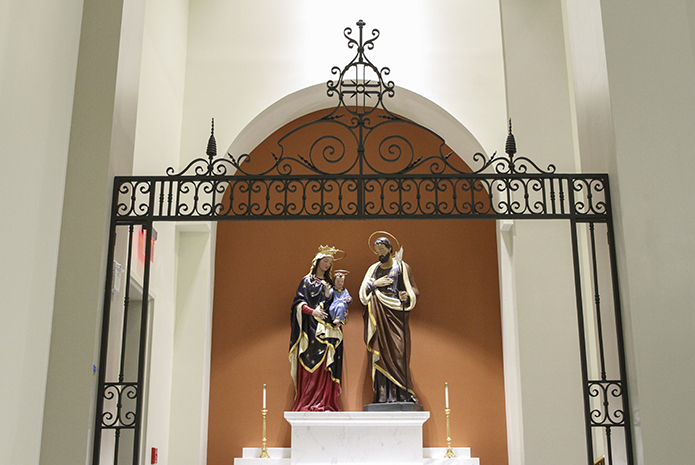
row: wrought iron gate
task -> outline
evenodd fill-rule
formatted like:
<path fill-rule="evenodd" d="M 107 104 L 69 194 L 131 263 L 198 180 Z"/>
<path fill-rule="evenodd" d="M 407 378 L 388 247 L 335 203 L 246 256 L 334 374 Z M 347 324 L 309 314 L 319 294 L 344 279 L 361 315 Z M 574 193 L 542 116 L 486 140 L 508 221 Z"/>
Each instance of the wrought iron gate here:
<path fill-rule="evenodd" d="M 114 444 L 114 463 L 118 463 L 121 441 L 127 441 L 133 464 L 138 463 L 142 429 L 149 289 L 154 223 L 158 221 L 302 220 L 339 219 L 553 219 L 570 220 L 583 388 L 588 465 L 593 464 L 595 441 L 594 430 L 603 432 L 608 464 L 614 465 L 614 431 L 620 431 L 621 454 L 629 465 L 634 464 L 612 215 L 608 174 L 558 174 L 552 165 L 543 170 L 527 157 L 518 157 L 510 125 L 504 156 L 475 154 L 473 160 L 480 165 L 474 172 L 458 163 L 440 136 L 425 127 L 390 112 L 384 101 L 395 94 L 395 83 L 384 80 L 390 69 L 375 67 L 366 56 L 380 33 L 373 29 L 369 40 L 363 37 L 364 22 L 359 21 L 357 39 L 352 38 L 353 29 L 344 29 L 349 48 L 357 50 L 353 59 L 343 68 L 331 69 L 336 78 L 327 82 L 327 97 L 335 97 L 339 102 L 323 116 L 288 132 L 279 141 L 279 152 L 255 161 L 249 155 L 217 157 L 214 127 L 208 143 L 207 158 L 197 158 L 178 174 L 170 167 L 164 177 L 116 177 L 113 191 L 109 263 L 113 263 L 119 229 L 127 230 L 126 288 L 122 319 L 128 316 L 135 241 L 140 245 L 143 301 L 139 309 L 137 372 L 129 379 L 125 369 L 128 323 L 120 319 L 122 341 L 110 341 L 112 268 L 107 271 L 102 334 L 99 387 L 95 425 L 93 464 L 99 464 L 104 441 Z M 345 137 L 322 136 L 315 139 L 305 154 L 293 156 L 284 152 L 282 142 L 298 132 L 324 124 L 340 131 Z M 403 133 L 403 128 L 414 128 L 440 140 L 438 153 L 419 154 L 415 145 Z M 583 228 L 588 239 L 590 278 L 582 282 L 580 244 Z M 597 339 L 599 374 L 591 374 L 588 336 Z M 118 369 L 106 366 L 109 350 L 120 350 Z M 610 291 L 612 312 L 602 311 L 601 292 Z M 594 295 L 591 308 L 583 301 L 586 285 Z M 600 263 L 608 262 L 609 276 L 601 278 Z M 605 232 L 607 243 L 597 241 L 597 228 Z M 608 336 L 605 321 L 609 320 L 615 334 Z M 618 355 L 614 363 L 606 362 L 612 352 Z M 585 321 L 593 321 L 591 329 L 586 327 Z"/>

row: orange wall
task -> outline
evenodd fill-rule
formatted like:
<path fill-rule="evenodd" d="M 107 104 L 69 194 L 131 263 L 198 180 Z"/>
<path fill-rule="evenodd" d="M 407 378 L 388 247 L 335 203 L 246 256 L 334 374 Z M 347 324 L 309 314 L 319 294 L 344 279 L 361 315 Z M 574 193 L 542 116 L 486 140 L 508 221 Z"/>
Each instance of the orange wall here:
<path fill-rule="evenodd" d="M 354 299 L 344 334 L 344 375 L 341 403 L 344 410 L 362 410 L 363 405 L 371 402 L 371 383 L 363 337 L 362 307 L 358 297 L 359 286 L 365 271 L 376 259 L 367 246 L 367 239 L 375 230 L 386 230 L 395 235 L 404 247 L 404 259 L 411 265 L 421 295 L 411 317 L 412 345 L 411 368 L 415 391 L 421 403 L 432 415 L 424 426 L 424 447 L 446 447 L 446 427 L 444 411 L 444 382 L 450 385 L 451 430 L 453 446 L 470 446 L 483 465 L 506 464 L 507 460 L 501 329 L 495 227 L 493 221 L 437 220 L 365 221 L 243 221 L 218 223 L 212 346 L 208 464 L 225 465 L 241 455 L 241 447 L 261 447 L 262 384 L 268 385 L 268 447 L 290 447 L 290 428 L 282 413 L 291 408 L 294 392 L 288 361 L 290 305 L 299 281 L 307 272 L 319 245 L 333 245 L 346 251 L 346 258 L 336 263 L 336 267 L 348 269 L 347 287 Z"/>

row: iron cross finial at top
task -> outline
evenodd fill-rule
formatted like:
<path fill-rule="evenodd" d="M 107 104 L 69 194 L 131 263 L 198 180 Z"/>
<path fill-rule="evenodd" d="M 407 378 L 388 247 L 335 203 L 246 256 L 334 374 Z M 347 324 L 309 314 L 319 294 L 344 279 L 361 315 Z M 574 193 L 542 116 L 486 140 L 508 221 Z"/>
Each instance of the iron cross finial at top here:
<path fill-rule="evenodd" d="M 395 85 L 392 81 L 384 82 L 384 76 L 390 74 L 390 69 L 386 67 L 379 69 L 370 61 L 364 51 L 374 49 L 374 41 L 381 35 L 377 29 L 372 29 L 372 38 L 365 40 L 363 34 L 363 29 L 366 24 L 362 19 L 356 23 L 359 29 L 358 39 L 352 37 L 353 29 L 349 27 L 344 28 L 344 36 L 348 41 L 348 49 L 357 48 L 357 53 L 343 69 L 335 65 L 330 71 L 339 78 L 335 81 L 331 80 L 327 81 L 327 96 L 332 97 L 336 94 L 340 102 L 339 105 L 344 107 L 350 113 L 354 115 L 364 115 L 370 113 L 375 107 L 382 106 L 384 96 L 393 97 L 395 93 Z"/>

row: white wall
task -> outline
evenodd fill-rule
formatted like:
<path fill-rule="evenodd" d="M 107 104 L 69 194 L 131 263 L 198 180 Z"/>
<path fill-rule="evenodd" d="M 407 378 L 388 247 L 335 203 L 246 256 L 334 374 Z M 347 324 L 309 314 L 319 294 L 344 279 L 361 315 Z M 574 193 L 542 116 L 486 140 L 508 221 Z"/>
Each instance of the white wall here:
<path fill-rule="evenodd" d="M 333 66 L 343 67 L 354 57 L 355 49 L 348 49 L 342 30 L 350 26 L 356 39 L 358 30 L 355 24 L 360 18 L 366 22 L 365 37 L 371 37 L 371 29 L 378 28 L 382 35 L 367 55 L 378 68 L 387 66 L 392 70 L 387 79 L 434 102 L 450 113 L 471 131 L 489 153 L 502 149 L 506 132 L 502 54 L 498 5 L 494 2 L 479 0 L 464 2 L 453 0 L 438 1 L 436 8 L 430 8 L 431 3 L 423 0 L 370 2 L 362 0 L 348 4 L 332 1 L 304 0 L 289 2 L 262 0 L 251 3 L 216 0 L 204 0 L 191 3 L 182 152 L 183 162 L 204 154 L 211 117 L 215 117 L 217 141 L 220 147 L 227 147 L 250 121 L 270 105 L 290 94 L 334 78 L 330 71 Z M 326 97 L 326 106 L 334 106 L 334 100 Z"/>
<path fill-rule="evenodd" d="M 511 250 L 510 260 L 514 275 L 515 308 L 509 308 L 508 299 L 503 293 L 504 312 L 516 312 L 517 335 L 523 433 L 519 463 L 553 463 L 586 464 L 587 458 L 582 396 L 582 385 L 569 222 L 547 221 L 515 221 L 513 228 L 505 238 L 505 250 Z M 574 126 L 562 4 L 556 0 L 537 1 L 501 0 L 508 110 L 513 126 L 519 156 L 528 156 L 543 169 L 553 163 L 558 172 L 575 172 Z M 509 292 L 504 271 L 501 275 L 503 292 Z"/>
<path fill-rule="evenodd" d="M 0 3 L 0 157 L 3 167 L 0 171 L 0 210 L 3 216 L 0 226 L 0 293 L 3 301 L 0 305 L 0 459 L 0 464 L 38 463 L 49 350 L 61 218 L 79 37 L 82 1 L 74 0 L 51 2 L 32 0 L 8 0 Z"/>
<path fill-rule="evenodd" d="M 566 11 L 566 22 L 568 49 L 571 59 L 571 70 L 573 81 L 572 92 L 577 128 L 577 140 L 579 156 L 577 160 L 577 167 L 586 173 L 615 173 L 615 142 L 606 64 L 605 48 L 600 7 L 600 0 L 564 0 Z"/>
<path fill-rule="evenodd" d="M 210 372 L 210 359 L 212 324 L 212 309 L 215 238 L 214 231 L 209 224 L 183 224 L 178 227 L 177 250 L 178 254 L 176 326 L 174 340 L 174 356 L 171 403 L 171 423 L 169 440 L 168 463 L 172 465 L 201 464 L 206 463 Z"/>
<path fill-rule="evenodd" d="M 112 176 L 131 173 L 140 57 L 139 33 L 121 35 L 122 27 L 125 31 L 142 29 L 144 5 L 134 0 L 119 2 L 88 1 L 84 3 L 65 182 L 65 192 L 57 267 L 57 274 L 41 448 L 41 463 L 83 463 L 90 458 L 97 375 L 92 370 L 92 365 L 98 365 L 100 320 L 103 305 Z M 120 37 L 127 37 L 130 43 L 124 44 Z"/>
<path fill-rule="evenodd" d="M 163 175 L 168 166 L 178 167 L 181 137 L 188 23 L 188 0 L 147 0 L 145 8 L 141 71 L 139 78 L 139 100 L 137 116 L 138 122 L 134 147 L 133 175 Z M 170 425 L 175 412 L 184 405 L 172 405 L 172 380 L 175 364 L 174 356 L 177 298 L 177 229 L 174 223 L 156 223 L 154 226 L 158 234 L 151 274 L 151 294 L 155 299 L 152 314 L 152 331 L 148 397 L 145 439 L 142 444 L 144 456 L 148 459 L 152 446 L 158 449 L 159 463 L 174 463 L 175 457 L 170 455 Z"/>
<path fill-rule="evenodd" d="M 692 239 L 693 220 L 688 203 L 695 191 L 688 175 L 695 167 L 691 153 L 695 90 L 693 51 L 695 1 L 649 2 L 566 1 L 572 53 L 581 165 L 586 170 L 609 173 L 613 195 L 624 324 L 626 332 L 628 374 L 638 463 L 689 463 L 695 451 L 691 438 L 695 430 L 693 403 L 686 400 L 694 380 L 695 347 L 692 336 L 695 325 L 692 309 L 695 248 Z"/>
<path fill-rule="evenodd" d="M 621 287 L 632 355 L 629 360 L 631 396 L 638 408 L 636 419 L 641 463 L 690 463 L 695 455 L 695 404 L 690 400 L 695 379 L 695 314 L 692 310 L 695 293 L 691 278 L 695 275 L 695 242 L 692 237 L 695 224 L 691 204 L 695 191 L 692 175 L 695 170 L 692 148 L 695 142 L 695 65 L 693 59 L 693 1 L 637 2 L 619 0 L 601 2 L 608 80 L 615 138 L 614 170 L 609 171 L 615 181 L 613 191 L 617 200 L 616 211 Z"/>
<path fill-rule="evenodd" d="M 615 137 L 613 127 L 600 6 L 599 0 L 565 0 L 567 48 L 571 58 L 570 72 L 574 83 L 571 88 L 576 122 L 577 151 L 575 160 L 578 171 L 597 173 L 611 172 L 610 182 L 615 182 Z M 607 379 L 617 379 L 620 375 L 615 311 L 610 273 L 610 263 L 607 247 L 606 227 L 598 225 L 595 233 L 598 265 L 600 304 L 605 366 Z M 584 302 L 587 328 L 596 327 L 598 322 L 595 316 L 595 298 L 591 284 L 592 268 L 588 259 L 589 249 L 583 246 L 581 256 L 588 258 L 583 263 L 582 276 L 586 277 L 584 284 L 585 291 Z M 589 338 L 589 379 L 600 379 L 599 339 Z M 620 463 L 625 462 L 624 433 L 613 429 L 613 458 Z M 596 457 L 606 454 L 605 434 L 603 428 L 595 428 L 593 432 Z M 580 234 L 580 245 L 587 244 L 588 234 Z M 601 409 L 599 404 L 591 407 Z M 613 399 L 612 404 L 619 404 Z"/>
<path fill-rule="evenodd" d="M 188 0 L 147 0 L 145 14 L 139 95 L 138 115 L 133 172 L 138 175 L 164 175 L 168 166 L 178 167 L 181 138 L 181 128 L 183 116 L 183 102 L 187 53 L 188 13 Z"/>

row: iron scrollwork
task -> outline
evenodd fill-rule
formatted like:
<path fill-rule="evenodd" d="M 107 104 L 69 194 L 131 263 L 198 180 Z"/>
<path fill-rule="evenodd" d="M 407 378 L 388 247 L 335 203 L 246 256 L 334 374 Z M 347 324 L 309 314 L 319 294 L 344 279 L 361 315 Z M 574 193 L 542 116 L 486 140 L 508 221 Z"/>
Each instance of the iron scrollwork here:
<path fill-rule="evenodd" d="M 112 407 L 102 413 L 101 428 L 108 429 L 115 429 L 132 428 L 136 425 L 138 418 L 135 408 L 135 402 L 138 396 L 138 387 L 137 383 L 105 383 L 103 394 L 104 405 Z"/>
<path fill-rule="evenodd" d="M 475 153 L 472 160 L 482 165 L 474 171 L 459 163 L 453 163 L 452 152 L 441 137 L 424 126 L 396 115 L 387 108 L 385 101 L 395 95 L 395 83 L 384 78 L 391 73 L 388 67 L 379 68 L 370 61 L 366 52 L 373 49 L 381 33 L 373 28 L 370 38 L 365 38 L 364 22 L 359 20 L 357 38 L 352 28 L 345 28 L 343 33 L 355 55 L 343 68 L 333 67 L 331 71 L 336 78 L 327 82 L 327 96 L 337 99 L 337 105 L 318 118 L 293 128 L 279 138 L 277 152 L 272 150 L 266 160 L 251 160 L 251 155 L 217 157 L 213 120 L 206 151 L 207 158 L 196 158 L 177 174 L 171 166 L 166 172 L 167 176 L 149 179 L 118 179 L 117 217 L 122 218 L 184 219 L 247 218 L 295 218 L 442 217 L 451 218 L 473 216 L 483 218 L 602 216 L 607 214 L 603 179 L 578 175 L 557 175 L 553 164 L 544 170 L 527 157 L 516 156 L 516 145 L 510 121 L 504 156 Z M 290 156 L 285 149 L 286 142 L 304 130 L 320 127 L 319 134 L 304 151 Z M 439 148 L 435 153 L 422 154 L 407 136 L 406 128 L 419 131 L 431 138 Z"/>
<path fill-rule="evenodd" d="M 574 207 L 579 215 L 604 215 L 607 211 L 607 204 L 605 198 L 605 192 L 606 185 L 603 179 L 597 178 L 584 177 L 574 179 L 572 186 L 575 198 Z"/>
<path fill-rule="evenodd" d="M 168 167 L 165 173 L 169 176 L 176 176 L 189 175 L 201 177 L 202 176 L 219 176 L 234 175 L 235 164 L 232 159 L 220 158 L 215 158 L 217 155 L 217 149 L 216 140 L 214 136 L 214 119 L 212 119 L 211 126 L 211 134 L 209 137 L 206 151 L 207 159 L 203 158 L 197 158 L 191 161 L 184 169 L 177 173 L 173 167 Z"/>
<path fill-rule="evenodd" d="M 153 178 L 147 180 L 117 179 L 118 187 L 116 215 L 121 220 L 186 220 L 302 218 L 330 219 L 371 218 L 391 215 L 399 217 L 444 218 L 582 218 L 605 219 L 608 214 L 605 192 L 605 177 L 593 175 L 517 176 L 469 175 L 357 176 L 249 176 Z"/>
<path fill-rule="evenodd" d="M 273 156 L 273 167 L 258 174 L 242 172 L 240 159 L 217 158 L 213 127 L 208 144 L 208 160 L 200 158 L 189 164 L 185 171 L 195 167 L 193 176 L 179 174 L 147 179 L 139 178 L 117 178 L 118 193 L 116 213 L 119 218 L 149 218 L 161 220 L 203 220 L 227 217 L 231 219 L 296 218 L 368 218 L 391 216 L 408 218 L 423 217 L 457 218 L 464 217 L 491 218 L 523 218 L 527 217 L 564 218 L 582 217 L 605 218 L 608 214 L 606 195 L 607 175 L 556 175 L 552 164 L 542 173 L 530 173 L 525 157 L 515 157 L 516 149 L 513 133 L 508 134 L 506 159 L 493 156 L 484 166 L 494 169 L 494 173 L 463 172 L 448 162 L 448 156 L 432 156 L 426 173 L 413 173 L 415 167 L 422 167 L 422 158 L 416 158 L 412 144 L 400 136 L 390 136 L 382 139 L 377 157 L 385 164 L 399 163 L 404 153 L 401 147 L 407 148 L 406 160 L 400 162 L 404 168 L 394 173 L 350 173 L 357 164 L 358 158 L 349 161 L 348 168 L 333 174 L 322 170 L 312 153 L 318 149 L 323 156 L 323 164 L 340 163 L 347 157 L 344 142 L 337 151 L 334 144 L 326 144 L 334 136 L 323 136 L 312 143 L 309 156 L 295 158 Z M 310 170 L 309 174 L 292 174 L 299 165 Z M 227 174 L 229 165 L 237 169 L 236 175 Z M 362 166 L 374 167 L 366 157 Z M 394 139 L 400 142 L 400 148 L 395 148 Z"/>
<path fill-rule="evenodd" d="M 540 174 L 550 175 L 556 173 L 556 168 L 552 163 L 544 170 L 533 161 L 527 157 L 516 157 L 516 142 L 512 130 L 512 124 L 510 119 L 508 134 L 505 146 L 506 157 L 497 155 L 496 151 L 489 160 L 483 153 L 474 153 L 473 160 L 482 165 L 474 173 L 483 173 L 491 168 L 495 174 L 506 175 L 522 175 L 529 174 L 531 169 Z"/>
<path fill-rule="evenodd" d="M 252 156 L 246 153 L 236 157 L 228 153 L 225 157 L 218 158 L 213 125 L 206 152 L 209 158 L 196 158 L 177 174 L 171 166 L 166 171 L 167 176 L 179 176 L 190 174 L 197 176 L 227 176 L 232 174 L 251 176 L 290 176 L 296 174 L 337 175 L 363 175 L 372 174 L 395 176 L 417 173 L 440 174 L 464 174 L 472 172 L 451 163 L 452 152 L 446 148 L 445 140 L 426 127 L 391 112 L 385 103 L 386 99 L 395 97 L 395 82 L 384 79 L 391 73 L 388 67 L 380 68 L 371 62 L 366 52 L 373 49 L 381 33 L 374 28 L 369 39 L 364 38 L 364 20 L 357 23 L 358 37 L 352 38 L 353 28 L 345 28 L 344 35 L 348 42 L 348 48 L 357 50 L 354 57 L 342 68 L 336 66 L 330 71 L 337 79 L 327 81 L 327 97 L 338 99 L 336 105 L 324 115 L 289 131 L 279 139 L 279 153 L 270 152 L 273 162 L 269 165 L 248 167 Z M 505 153 L 506 157 L 495 154 L 489 159 L 482 153 L 473 154 L 473 161 L 482 165 L 473 172 L 479 174 L 490 171 L 498 175 L 526 175 L 533 170 L 541 174 L 553 174 L 556 169 L 552 164 L 544 171 L 527 157 L 515 157 L 516 147 L 510 124 Z M 314 141 L 305 153 L 289 154 L 285 152 L 285 142 L 294 135 L 308 128 L 321 124 L 341 130 L 344 138 L 329 134 L 328 130 Z M 404 131 L 413 127 L 439 140 L 438 154 L 418 154 Z M 348 151 L 347 142 L 355 147 Z"/>
<path fill-rule="evenodd" d="M 588 393 L 590 397 L 600 401 L 600 408 L 595 408 L 591 410 L 591 425 L 594 427 L 606 427 L 625 426 L 624 417 L 624 413 L 622 409 L 612 407 L 611 401 L 618 401 L 622 402 L 623 389 L 621 381 L 615 380 L 603 380 L 601 381 L 590 381 L 588 385 Z"/>

